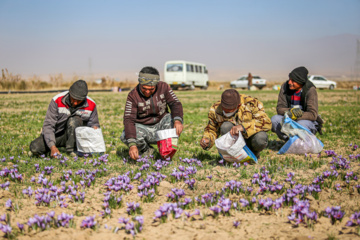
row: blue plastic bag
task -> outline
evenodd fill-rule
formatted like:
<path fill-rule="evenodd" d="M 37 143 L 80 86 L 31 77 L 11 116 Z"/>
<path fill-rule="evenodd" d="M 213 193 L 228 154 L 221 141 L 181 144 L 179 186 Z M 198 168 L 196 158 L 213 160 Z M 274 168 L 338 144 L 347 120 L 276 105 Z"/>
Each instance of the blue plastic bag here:
<path fill-rule="evenodd" d="M 278 154 L 282 154 L 286 153 L 293 154 L 299 154 L 312 153 L 316 154 L 321 152 L 324 146 L 322 142 L 312 133 L 307 129 L 291 119 L 285 113 L 285 118 L 282 126 L 281 131 L 289 137 L 289 140 L 285 144 L 279 151 Z"/>

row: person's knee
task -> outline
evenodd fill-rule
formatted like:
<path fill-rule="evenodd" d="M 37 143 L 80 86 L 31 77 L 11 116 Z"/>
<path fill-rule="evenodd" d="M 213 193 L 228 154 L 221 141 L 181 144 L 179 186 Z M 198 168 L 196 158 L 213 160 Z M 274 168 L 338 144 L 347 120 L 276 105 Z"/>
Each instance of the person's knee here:
<path fill-rule="evenodd" d="M 225 122 L 221 125 L 220 130 L 220 134 L 223 135 L 224 135 L 230 131 L 233 126 L 234 128 L 234 124 L 230 122 Z"/>
<path fill-rule="evenodd" d="M 275 115 L 271 118 L 272 126 L 272 132 L 276 132 L 276 129 L 280 127 L 281 125 L 282 119 L 283 121 L 284 116 L 279 115 Z"/>
<path fill-rule="evenodd" d="M 252 148 L 256 151 L 260 151 L 267 147 L 268 143 L 268 134 L 267 136 L 266 132 L 260 132 L 255 135 L 254 136 L 252 140 Z"/>
<path fill-rule="evenodd" d="M 298 120 L 297 123 L 304 127 L 308 129 L 308 130 L 315 129 L 315 126 L 313 122 L 308 120 Z"/>
<path fill-rule="evenodd" d="M 34 144 L 35 140 L 31 142 L 29 148 L 31 152 L 35 154 L 38 150 L 38 149 L 35 143 Z"/>
<path fill-rule="evenodd" d="M 70 117 L 68 120 L 67 125 L 68 128 L 75 128 L 79 126 L 83 126 L 83 119 L 82 121 L 81 117 L 77 116 L 72 116 L 74 117 Z"/>
<path fill-rule="evenodd" d="M 125 131 L 123 131 L 120 137 L 120 140 L 124 143 L 125 143 L 126 145 L 127 141 L 125 137 Z"/>
<path fill-rule="evenodd" d="M 38 138 L 34 140 L 30 143 L 29 150 L 35 155 L 40 155 L 42 154 L 44 150 L 43 151 L 43 147 L 40 142 Z"/>

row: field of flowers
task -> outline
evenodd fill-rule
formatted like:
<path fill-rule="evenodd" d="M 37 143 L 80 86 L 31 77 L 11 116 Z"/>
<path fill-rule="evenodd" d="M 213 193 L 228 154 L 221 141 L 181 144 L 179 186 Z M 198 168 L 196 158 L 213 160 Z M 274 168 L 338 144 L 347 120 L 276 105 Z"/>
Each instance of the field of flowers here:
<path fill-rule="evenodd" d="M 71 158 L 65 154 L 56 159 L 45 156 L 38 158 L 28 158 L 29 143 L 39 135 L 52 94 L 32 95 L 0 95 L 0 237 L 11 239 L 116 239 L 120 238 L 159 239 L 348 239 L 360 238 L 360 149 L 360 92 L 345 90 L 319 91 L 319 110 L 325 121 L 324 135 L 318 136 L 326 146 L 320 155 L 278 155 L 277 152 L 284 143 L 276 138 L 275 133 L 269 133 L 269 145 L 262 153 L 257 165 L 225 164 L 214 149 L 203 151 L 198 144 L 207 121 L 207 113 L 211 104 L 221 98 L 221 91 L 181 91 L 175 92 L 184 106 L 184 131 L 179 141 L 180 146 L 172 161 L 162 161 L 157 153 L 152 157 L 143 157 L 135 161 L 129 160 L 126 146 L 119 140 L 123 127 L 123 115 L 127 93 L 94 93 L 89 95 L 97 102 L 100 122 L 108 152 L 102 156 L 90 156 Z M 267 114 L 271 117 L 276 113 L 277 91 L 242 91 L 263 101 Z"/>

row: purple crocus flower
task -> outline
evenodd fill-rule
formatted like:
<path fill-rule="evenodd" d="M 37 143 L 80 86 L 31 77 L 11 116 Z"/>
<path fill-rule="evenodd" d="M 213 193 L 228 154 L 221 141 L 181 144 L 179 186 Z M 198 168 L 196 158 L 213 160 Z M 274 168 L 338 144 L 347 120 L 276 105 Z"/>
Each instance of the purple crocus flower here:
<path fill-rule="evenodd" d="M 9 199 L 8 200 L 5 204 L 6 209 L 7 208 L 11 208 L 10 209 L 14 206 L 12 206 L 12 201 L 13 200 Z"/>
<path fill-rule="evenodd" d="M 73 215 L 71 215 L 64 213 L 60 213 L 62 214 L 58 215 L 57 220 L 57 225 L 60 226 L 65 227 L 69 227 L 70 222 L 73 220 Z"/>
<path fill-rule="evenodd" d="M 236 228 L 240 225 L 240 221 L 234 221 L 233 224 L 234 227 Z"/>
<path fill-rule="evenodd" d="M 9 235 L 11 233 L 12 229 L 10 226 L 11 225 L 2 225 L 1 230 L 7 235 Z"/>
<path fill-rule="evenodd" d="M 56 212 L 52 211 L 48 213 L 47 213 L 50 218 L 54 218 L 55 214 L 55 213 Z"/>
<path fill-rule="evenodd" d="M 221 208 L 220 208 L 217 206 L 212 206 L 214 207 L 210 207 L 209 209 L 214 212 L 215 215 L 217 215 L 221 212 Z"/>
<path fill-rule="evenodd" d="M 129 221 L 129 219 L 128 218 L 120 217 L 118 220 L 119 223 L 123 224 L 127 224 Z"/>
<path fill-rule="evenodd" d="M 242 199 L 239 200 L 240 204 L 241 202 L 242 207 L 247 207 L 249 205 L 249 201 L 246 200 L 242 198 Z"/>
<path fill-rule="evenodd" d="M 95 220 L 95 215 L 93 216 L 89 216 L 84 219 L 81 224 L 81 228 L 93 228 L 95 227 L 97 222 Z"/>
<path fill-rule="evenodd" d="M 194 215 L 200 215 L 200 210 L 199 209 L 195 209 L 193 213 L 191 214 Z"/>
<path fill-rule="evenodd" d="M 24 224 L 21 224 L 17 222 L 17 225 L 20 231 L 22 232 L 24 229 Z"/>

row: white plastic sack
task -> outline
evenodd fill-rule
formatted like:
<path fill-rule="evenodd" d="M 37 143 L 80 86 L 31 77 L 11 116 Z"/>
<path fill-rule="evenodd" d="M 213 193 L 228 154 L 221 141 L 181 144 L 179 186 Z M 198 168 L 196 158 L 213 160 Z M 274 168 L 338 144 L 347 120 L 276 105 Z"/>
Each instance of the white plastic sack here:
<path fill-rule="evenodd" d="M 252 163 L 257 162 L 257 158 L 255 156 L 251 151 L 246 145 L 245 141 L 240 132 L 238 136 L 232 136 L 229 131 L 228 133 L 215 140 L 215 144 L 217 148 L 219 153 L 222 157 L 222 158 L 228 162 L 233 162 L 242 163 L 247 162 Z"/>
<path fill-rule="evenodd" d="M 176 129 L 174 128 L 171 129 L 159 130 L 158 130 L 155 135 L 156 135 L 156 141 L 165 140 L 163 139 L 172 138 L 178 138 L 178 135 L 176 133 Z"/>
<path fill-rule="evenodd" d="M 316 138 L 316 136 L 307 129 L 291 119 L 285 114 L 284 122 L 282 126 L 281 131 L 289 137 L 289 140 L 285 144 L 279 151 L 278 153 L 281 154 L 287 153 L 292 154 L 297 154 L 301 155 L 307 153 L 311 153 L 316 154 L 321 152 L 323 148 L 323 144 L 320 140 Z"/>
<path fill-rule="evenodd" d="M 91 127 L 78 127 L 75 129 L 77 148 L 78 152 L 85 153 L 104 153 L 106 150 L 105 143 L 103 137 L 102 132 L 100 128 L 95 129 Z"/>

